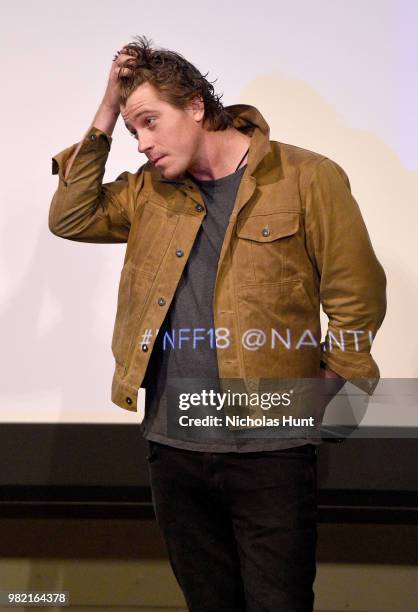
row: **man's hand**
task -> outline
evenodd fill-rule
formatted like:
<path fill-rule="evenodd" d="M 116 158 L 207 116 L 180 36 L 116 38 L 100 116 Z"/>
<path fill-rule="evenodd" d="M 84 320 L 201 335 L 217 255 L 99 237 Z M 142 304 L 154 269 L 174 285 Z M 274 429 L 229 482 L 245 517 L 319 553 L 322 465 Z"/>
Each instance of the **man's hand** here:
<path fill-rule="evenodd" d="M 102 105 L 106 107 L 118 115 L 120 110 L 119 93 L 119 78 L 122 76 L 129 76 L 131 71 L 128 66 L 129 62 L 132 58 L 130 49 L 125 44 L 122 49 L 115 54 L 110 70 L 106 88 L 102 103 Z"/>
<path fill-rule="evenodd" d="M 343 378 L 331 369 L 329 368 L 324 364 L 320 369 L 320 377 L 323 378 L 335 378 L 345 382 L 345 379 Z"/>
<path fill-rule="evenodd" d="M 337 394 L 344 385 L 346 380 L 331 369 L 323 362 L 321 360 L 320 374 L 320 378 L 329 381 L 321 384 L 324 394 L 331 397 Z"/>

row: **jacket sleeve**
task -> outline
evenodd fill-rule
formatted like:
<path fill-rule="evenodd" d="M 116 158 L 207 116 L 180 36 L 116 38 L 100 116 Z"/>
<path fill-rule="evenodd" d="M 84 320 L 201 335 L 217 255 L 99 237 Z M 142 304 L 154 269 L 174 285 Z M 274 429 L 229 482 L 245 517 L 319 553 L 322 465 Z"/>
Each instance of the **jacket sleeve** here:
<path fill-rule="evenodd" d="M 105 167 L 111 144 L 112 138 L 97 128 L 92 127 L 86 136 L 70 170 L 68 177 L 64 179 L 66 164 L 78 145 L 74 144 L 52 158 L 52 174 L 58 174 L 59 182 L 50 206 L 48 223 L 50 231 L 57 236 L 71 240 L 96 243 L 120 243 L 127 242 L 136 199 L 142 184 L 142 168 L 135 174 L 123 171 L 114 182 L 102 183 Z"/>
<path fill-rule="evenodd" d="M 329 320 L 325 339 L 321 344 L 321 359 L 330 368 L 340 375 L 371 395 L 379 380 L 379 369 L 370 353 L 372 341 L 384 318 L 386 311 L 386 276 L 375 254 L 358 205 L 351 193 L 349 179 L 341 167 L 326 157 L 317 164 L 307 189 L 305 215 L 307 247 L 318 273 L 320 286 L 320 299 L 323 309 Z"/>

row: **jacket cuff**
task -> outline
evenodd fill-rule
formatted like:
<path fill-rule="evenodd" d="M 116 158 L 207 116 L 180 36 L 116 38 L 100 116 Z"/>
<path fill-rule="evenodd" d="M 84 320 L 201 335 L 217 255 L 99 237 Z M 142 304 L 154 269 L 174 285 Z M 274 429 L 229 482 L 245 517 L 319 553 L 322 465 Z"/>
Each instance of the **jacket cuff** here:
<path fill-rule="evenodd" d="M 336 352 L 326 351 L 325 342 L 321 342 L 321 360 L 328 367 L 360 389 L 370 395 L 372 395 L 380 379 L 380 374 L 378 366 L 371 355 L 366 353 L 357 353 L 345 354 L 340 351 Z"/>
<path fill-rule="evenodd" d="M 65 149 L 53 157 L 52 158 L 52 174 L 54 175 L 58 174 L 60 179 L 64 181 L 64 176 L 66 164 L 68 160 L 73 154 L 78 145 L 77 143 Z"/>
<path fill-rule="evenodd" d="M 91 127 L 90 129 L 84 138 L 78 154 L 82 153 L 86 153 L 100 149 L 104 147 L 107 152 L 111 149 L 112 137 L 96 127 Z M 75 143 L 52 157 L 52 174 L 54 175 L 58 174 L 60 179 L 64 182 L 64 177 L 66 165 L 80 143 Z"/>

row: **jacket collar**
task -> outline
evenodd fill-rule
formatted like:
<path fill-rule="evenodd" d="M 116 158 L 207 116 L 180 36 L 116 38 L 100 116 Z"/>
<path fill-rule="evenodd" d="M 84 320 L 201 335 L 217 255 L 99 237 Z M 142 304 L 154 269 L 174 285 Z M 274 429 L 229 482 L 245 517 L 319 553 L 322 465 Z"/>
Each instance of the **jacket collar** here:
<path fill-rule="evenodd" d="M 270 128 L 266 121 L 257 108 L 249 105 L 241 104 L 224 107 L 233 117 L 233 125 L 237 129 L 251 137 L 246 173 L 247 176 L 252 176 L 263 159 L 270 151 Z M 163 178 L 158 171 L 158 177 L 156 177 L 159 182 L 184 185 L 192 182 L 185 174 L 175 179 L 167 179 Z"/>

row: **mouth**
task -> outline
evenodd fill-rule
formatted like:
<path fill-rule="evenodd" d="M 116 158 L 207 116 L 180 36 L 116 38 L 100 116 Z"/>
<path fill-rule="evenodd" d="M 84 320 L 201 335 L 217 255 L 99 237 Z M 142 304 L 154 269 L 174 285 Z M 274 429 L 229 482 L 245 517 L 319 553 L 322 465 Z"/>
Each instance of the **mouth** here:
<path fill-rule="evenodd" d="M 164 155 L 160 156 L 161 157 L 154 159 L 156 160 L 153 160 L 154 165 L 157 166 L 162 159 L 165 159 L 163 158 L 167 156 L 165 155 Z"/>

